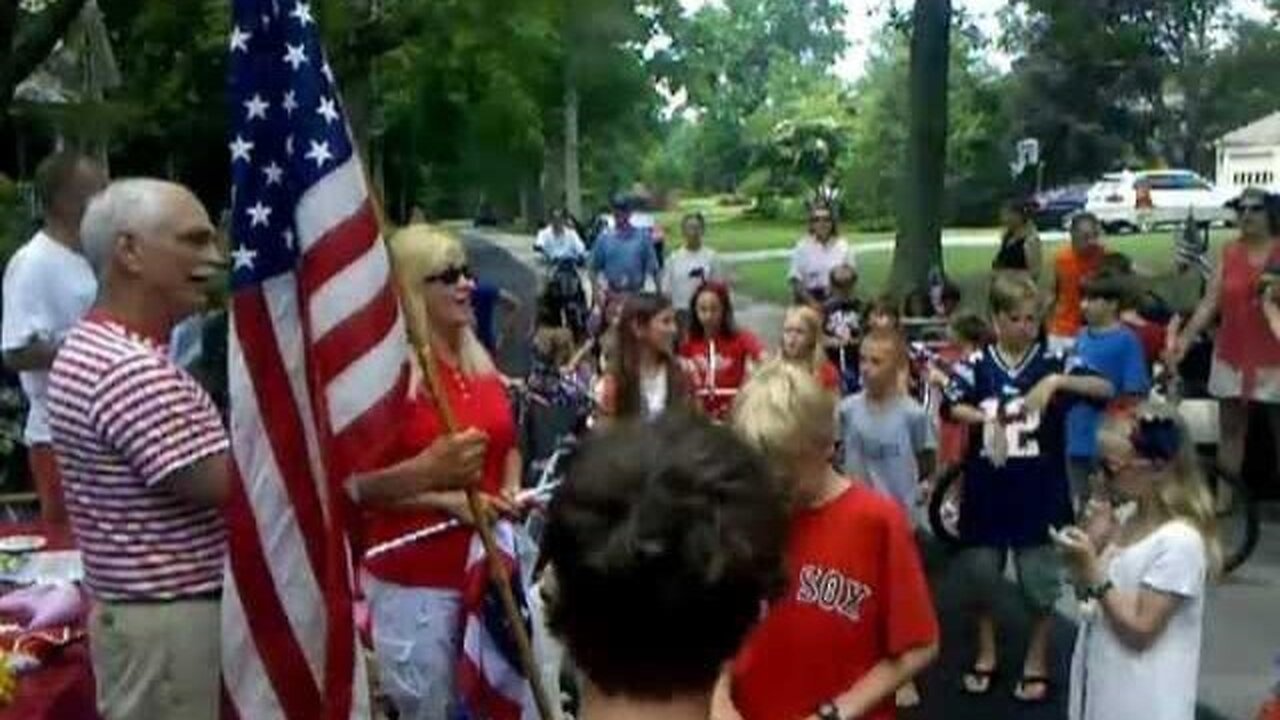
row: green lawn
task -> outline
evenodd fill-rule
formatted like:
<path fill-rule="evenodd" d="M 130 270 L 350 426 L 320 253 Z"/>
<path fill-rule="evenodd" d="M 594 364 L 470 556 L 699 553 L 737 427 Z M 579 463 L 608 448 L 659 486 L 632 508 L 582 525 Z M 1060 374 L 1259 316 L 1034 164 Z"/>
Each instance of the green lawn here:
<path fill-rule="evenodd" d="M 707 245 L 721 252 L 752 251 L 792 247 L 806 230 L 805 223 L 793 219 L 769 220 L 746 217 L 747 205 L 724 206 L 715 198 L 692 198 L 680 202 L 676 209 L 658 213 L 658 220 L 669 238 L 668 247 L 672 249 L 679 244 L 681 219 L 685 213 L 702 212 L 708 225 L 705 241 Z M 842 233 L 853 245 L 893 240 L 892 232 L 857 232 L 847 231 Z M 995 235 L 998 231 L 993 228 L 965 228 L 950 230 L 956 234 Z"/>
<path fill-rule="evenodd" d="M 1158 292 L 1169 283 L 1172 276 L 1172 232 L 1107 238 L 1108 247 L 1129 256 L 1137 266 L 1140 273 L 1149 278 L 1148 285 Z M 944 249 L 944 261 L 947 274 L 962 288 L 965 308 L 981 311 L 991 260 L 995 252 L 995 247 L 952 247 Z M 749 296 L 785 304 L 791 298 L 786 278 L 788 261 L 783 259 L 739 264 L 734 269 L 739 287 Z M 859 294 L 866 298 L 872 298 L 884 292 L 889 274 L 892 253 L 883 251 L 864 251 L 857 256 L 860 272 Z M 1061 243 L 1046 243 L 1044 279 L 1050 277 L 1052 259 Z M 1215 250 L 1229 237 L 1231 230 L 1214 231 L 1212 240 Z"/>

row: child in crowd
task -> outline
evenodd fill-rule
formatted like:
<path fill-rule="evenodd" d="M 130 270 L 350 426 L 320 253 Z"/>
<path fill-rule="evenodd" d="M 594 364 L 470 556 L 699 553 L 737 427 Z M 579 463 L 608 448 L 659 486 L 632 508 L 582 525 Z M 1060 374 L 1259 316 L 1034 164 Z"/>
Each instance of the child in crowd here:
<path fill-rule="evenodd" d="M 1111 273 L 1104 273 L 1087 279 L 1081 288 L 1083 318 L 1086 324 L 1074 340 L 1074 353 L 1083 364 L 1109 381 L 1118 400 L 1140 401 L 1149 390 L 1150 381 L 1142 346 L 1136 335 L 1119 320 L 1121 304 L 1130 293 L 1125 277 Z M 1082 402 L 1073 405 L 1067 416 L 1067 438 L 1068 470 L 1074 504 L 1077 509 L 1083 508 L 1091 492 L 1090 484 L 1097 465 L 1097 435 L 1104 408 L 1101 404 Z"/>
<path fill-rule="evenodd" d="M 1192 720 L 1196 715 L 1196 697 L 1206 586 L 1221 562 L 1213 500 L 1200 475 L 1198 458 L 1183 423 L 1171 406 L 1148 402 L 1134 409 L 1107 417 L 1100 434 L 1101 460 L 1111 494 L 1136 503 L 1136 512 L 1120 525 L 1110 504 L 1093 500 L 1083 528 L 1070 527 L 1054 534 L 1082 597 L 1089 601 L 1079 631 L 1072 664 L 1069 711 L 1071 720 L 1109 720 L 1113 718 L 1142 718 L 1146 720 Z"/>
<path fill-rule="evenodd" d="M 689 311 L 691 320 L 687 337 L 680 345 L 679 355 L 689 378 L 690 388 L 702 410 L 711 418 L 718 421 L 725 419 L 736 395 L 763 354 L 763 345 L 753 333 L 737 326 L 728 287 L 721 283 L 709 282 L 700 287 L 691 298 Z"/>
<path fill-rule="evenodd" d="M 839 373 L 835 365 L 826 359 L 822 341 L 822 317 L 813 307 L 806 305 L 793 305 L 785 311 L 780 357 L 783 361 L 797 365 L 813 375 L 821 385 L 834 393 L 838 393 L 840 385 Z"/>
<path fill-rule="evenodd" d="M 816 383 L 811 374 L 789 363 L 773 363 L 760 369 L 740 394 L 733 412 L 733 428 L 772 463 L 789 491 L 793 516 L 788 536 L 785 589 L 747 639 L 717 693 L 714 717 L 750 720 L 798 720 L 802 718 L 888 720 L 894 717 L 893 694 L 937 657 L 938 627 L 918 552 L 906 517 L 892 500 L 839 474 L 829 463 L 835 438 L 835 396 Z"/>
<path fill-rule="evenodd" d="M 677 332 L 674 311 L 667 296 L 641 291 L 625 298 L 616 327 L 616 350 L 607 366 L 600 396 L 600 413 L 602 418 L 616 419 L 631 418 L 652 419 L 671 407 L 684 404 L 686 383 L 674 351 L 674 343 Z"/>
<path fill-rule="evenodd" d="M 918 529 L 924 527 L 926 520 L 921 503 L 920 482 L 931 475 L 934 469 L 937 442 L 931 418 L 916 400 L 902 392 L 898 379 L 907 359 L 906 343 L 897 331 L 879 329 L 868 334 L 861 346 L 861 368 L 864 390 L 840 402 L 838 413 L 843 452 L 841 467 L 847 474 L 866 481 L 875 489 L 896 501 Z"/>
<path fill-rule="evenodd" d="M 860 388 L 858 347 L 862 337 L 866 306 L 855 294 L 858 277 L 856 270 L 850 265 L 842 264 L 833 269 L 830 276 L 830 296 L 823 305 L 824 344 L 828 358 L 839 372 L 841 395 L 850 395 Z"/>
<path fill-rule="evenodd" d="M 975 313 L 963 313 L 953 317 L 948 324 L 948 340 L 946 345 L 938 351 L 937 356 L 928 369 L 928 382 L 939 390 L 944 390 L 951 383 L 951 368 L 978 352 L 991 341 L 990 328 L 987 322 Z M 970 427 L 942 416 L 939 423 L 938 462 L 939 467 L 957 465 L 963 462 L 969 442 Z"/>
<path fill-rule="evenodd" d="M 873 302 L 867 312 L 867 331 L 879 328 L 900 329 L 901 321 L 898 307 L 891 297 L 883 296 Z"/>
<path fill-rule="evenodd" d="M 669 294 L 676 309 L 678 323 L 682 333 L 688 331 L 693 315 L 692 307 L 694 294 L 700 286 L 709 281 L 726 281 L 726 275 L 715 250 L 705 247 L 703 241 L 706 228 L 705 219 L 701 213 L 692 213 L 684 216 L 681 225 L 684 245 L 673 252 L 664 265 L 662 286 Z"/>
<path fill-rule="evenodd" d="M 977 656 L 963 678 L 963 689 L 972 695 L 991 692 L 997 668 L 995 621 L 992 612 L 993 595 L 1004 588 L 1003 571 L 1009 553 L 1014 556 L 1022 598 L 1032 616 L 1029 644 L 1013 694 L 1019 701 L 1042 704 L 1050 695 L 1048 648 L 1053 606 L 1059 594 L 1059 561 L 1048 534 L 1049 528 L 1067 524 L 1072 516 L 1064 450 L 1066 402 L 1056 401 L 1062 395 L 1108 400 L 1114 392 L 1108 380 L 1078 371 L 1067 375 L 1064 361 L 1040 341 L 1039 295 L 1034 281 L 1022 274 L 1001 274 L 995 276 L 989 299 L 996 341 L 955 369 L 947 394 L 949 417 L 982 429 L 982 442 L 971 443 L 965 463 L 959 531 L 966 548 L 960 560 L 975 589 L 978 641 Z"/>
<path fill-rule="evenodd" d="M 623 423 L 588 438 L 571 462 L 564 483 L 551 504 L 544 546 L 556 584 L 549 603 L 551 629 L 565 642 L 582 677 L 582 720 L 679 720 L 708 717 L 717 678 L 759 616 L 761 605 L 781 589 L 787 527 L 786 498 L 764 460 L 730 430 L 675 412 L 648 423 Z"/>

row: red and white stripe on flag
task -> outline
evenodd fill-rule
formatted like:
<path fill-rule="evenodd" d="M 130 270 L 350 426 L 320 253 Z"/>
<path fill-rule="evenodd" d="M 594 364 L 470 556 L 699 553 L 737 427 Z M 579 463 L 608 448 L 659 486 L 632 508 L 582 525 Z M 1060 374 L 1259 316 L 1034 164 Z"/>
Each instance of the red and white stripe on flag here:
<path fill-rule="evenodd" d="M 480 720 L 532 720 L 537 714 L 529 679 L 525 676 L 509 622 L 495 584 L 491 580 L 484 547 L 478 534 L 472 533 L 462 595 L 463 635 L 457 671 L 459 691 L 468 719 Z M 516 550 L 516 531 L 511 521 L 501 520 L 493 525 L 494 539 L 527 633 L 531 632 L 530 614 Z"/>
<path fill-rule="evenodd" d="M 255 720 L 344 720 L 370 717 L 369 692 L 353 618 L 353 567 L 348 520 L 354 514 L 341 487 L 354 471 L 382 464 L 408 384 L 407 345 L 389 264 L 362 167 L 352 143 L 309 5 L 302 0 L 234 0 L 229 104 L 232 112 L 232 286 L 228 370 L 234 483 L 226 510 L 229 556 L 223 603 L 222 667 L 224 716 Z"/>

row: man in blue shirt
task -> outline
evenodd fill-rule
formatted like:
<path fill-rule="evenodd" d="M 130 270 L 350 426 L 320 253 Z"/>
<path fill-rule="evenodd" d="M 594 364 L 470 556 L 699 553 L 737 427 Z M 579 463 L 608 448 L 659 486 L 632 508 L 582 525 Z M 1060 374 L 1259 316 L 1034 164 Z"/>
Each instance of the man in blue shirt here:
<path fill-rule="evenodd" d="M 656 291 L 661 292 L 660 270 L 650 232 L 634 227 L 630 221 L 631 211 L 629 202 L 623 198 L 613 202 L 614 226 L 602 232 L 592 248 L 590 263 L 593 284 L 597 291 L 628 294 L 643 290 L 646 279 L 652 277 Z"/>

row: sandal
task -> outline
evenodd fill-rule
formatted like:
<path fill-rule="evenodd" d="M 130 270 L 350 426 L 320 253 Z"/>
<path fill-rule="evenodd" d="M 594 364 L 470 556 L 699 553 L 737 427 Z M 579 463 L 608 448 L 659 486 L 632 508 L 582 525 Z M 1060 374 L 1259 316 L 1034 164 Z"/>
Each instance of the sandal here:
<path fill-rule="evenodd" d="M 995 668 L 980 668 L 976 664 L 966 671 L 962 677 L 961 689 L 967 694 L 977 696 L 987 695 L 992 690 L 997 672 Z"/>
<path fill-rule="evenodd" d="M 1023 675 L 1016 684 L 1013 693 L 1013 697 L 1020 702 L 1028 704 L 1042 704 L 1048 701 L 1051 691 L 1052 685 L 1049 677 L 1041 675 Z M 1036 687 L 1044 688 L 1038 695 L 1031 694 L 1028 689 Z"/>

